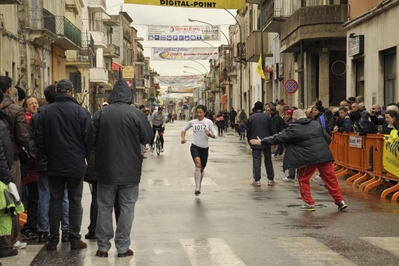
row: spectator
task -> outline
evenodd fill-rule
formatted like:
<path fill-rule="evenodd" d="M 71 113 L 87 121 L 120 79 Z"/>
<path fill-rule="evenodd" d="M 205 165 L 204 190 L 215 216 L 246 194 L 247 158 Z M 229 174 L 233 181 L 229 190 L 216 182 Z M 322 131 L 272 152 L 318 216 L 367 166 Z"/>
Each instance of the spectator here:
<path fill-rule="evenodd" d="M 47 238 L 49 233 L 49 219 L 48 215 L 50 199 L 50 191 L 48 183 L 47 166 L 47 158 L 44 154 L 39 152 L 35 147 L 34 139 L 35 135 L 38 116 L 48 105 L 47 104 L 53 103 L 56 95 L 56 88 L 54 85 L 50 85 L 45 88 L 44 92 L 46 104 L 40 105 L 37 114 L 33 115 L 29 124 L 30 140 L 29 147 L 29 151 L 36 159 L 35 165 L 38 176 L 38 192 L 39 196 L 38 201 L 38 226 L 37 230 L 38 240 L 41 244 L 47 242 Z M 64 192 L 62 206 L 62 215 L 61 224 L 62 236 L 61 238 L 62 242 L 69 242 L 69 203 L 67 190 L 65 187 Z"/>
<path fill-rule="evenodd" d="M 245 140 L 246 127 L 248 119 L 247 115 L 246 114 L 245 110 L 242 110 L 238 118 L 239 128 L 240 140 Z"/>
<path fill-rule="evenodd" d="M 237 113 L 232 106 L 230 113 L 229 114 L 230 121 L 230 125 L 232 129 L 235 129 L 235 122 L 237 114 Z"/>
<path fill-rule="evenodd" d="M 145 114 L 141 111 L 130 106 L 132 92 L 124 80 L 117 81 L 109 98 L 109 106 L 96 112 L 93 116 L 86 140 L 89 146 L 95 148 L 95 161 L 97 177 L 97 191 L 98 211 L 96 231 L 98 249 L 95 256 L 102 257 L 108 257 L 108 252 L 111 246 L 110 240 L 114 235 L 112 223 L 112 213 L 116 194 L 119 195 L 120 214 L 115 233 L 115 244 L 119 257 L 133 256 L 134 252 L 130 248 L 130 236 L 134 215 L 135 207 L 138 197 L 142 163 L 140 144 L 147 145 L 153 136 L 151 127 Z"/>
<path fill-rule="evenodd" d="M 283 164 L 283 170 L 299 168 L 298 175 L 298 180 L 300 188 L 301 197 L 304 203 L 300 209 L 304 211 L 315 211 L 315 202 L 311 196 L 309 180 L 317 168 L 320 172 L 328 190 L 338 208 L 339 211 L 343 211 L 347 206 L 342 195 L 332 164 L 334 159 L 328 145 L 331 141 L 331 137 L 322 129 L 319 123 L 308 118 L 302 110 L 296 110 L 293 114 L 293 124 L 281 133 L 269 137 L 253 139 L 251 141 L 251 145 L 271 145 L 279 143 L 287 143 L 287 149 Z M 303 156 L 304 153 L 308 156 Z"/>
<path fill-rule="evenodd" d="M 282 131 L 287 127 L 287 123 L 284 120 L 279 114 L 275 107 L 270 107 L 269 110 L 271 116 L 274 123 L 275 124 L 277 133 Z M 272 157 L 275 157 L 283 155 L 284 149 L 284 148 L 283 144 L 277 144 L 275 149 L 274 149 L 272 153 Z"/>
<path fill-rule="evenodd" d="M 352 125 L 352 123 L 348 115 L 348 109 L 345 107 L 340 107 L 338 110 L 339 117 L 340 117 L 337 123 L 337 126 L 334 127 L 333 132 L 339 132 L 341 133 L 346 131 L 347 132 L 353 132 Z"/>
<path fill-rule="evenodd" d="M 22 147 L 27 146 L 29 142 L 29 135 L 28 126 L 26 122 L 25 113 L 23 107 L 15 104 L 11 97 L 13 94 L 12 82 L 11 78 L 4 76 L 0 76 L 0 88 L 4 95 L 4 99 L 2 103 L 2 109 L 7 116 L 3 120 L 7 126 L 13 146 L 14 156 L 14 161 L 11 170 L 11 182 L 15 184 L 20 194 L 21 194 L 21 166 L 19 156 L 22 150 Z M 17 240 L 19 223 L 17 218 L 13 220 L 13 228 L 11 236 L 6 236 L 7 241 L 14 243 L 14 247 L 18 248 L 22 248 L 26 247 L 26 243 Z"/>
<path fill-rule="evenodd" d="M 18 202 L 19 194 L 15 184 L 11 180 L 11 174 L 10 170 L 12 166 L 14 159 L 14 151 L 13 146 L 7 126 L 4 121 L 7 117 L 4 111 L 0 110 L 0 177 L 0 181 L 6 185 L 9 190 L 14 190 L 13 195 L 15 192 L 15 197 Z M 18 228 L 14 226 L 18 221 L 18 216 L 16 215 L 13 217 L 7 214 L 2 214 L 1 218 L 3 222 L 10 223 L 10 219 L 12 225 L 10 229 L 7 234 L 0 236 L 0 257 L 5 257 L 14 256 L 18 254 L 18 250 L 14 247 L 12 239 L 12 234 L 18 234 Z M 10 86 L 8 78 L 0 77 L 0 108 L 2 109 L 3 101 L 4 97 L 3 90 L 4 87 Z M 23 211 L 23 206 L 21 205 L 22 208 L 17 209 Z M 5 194 L 1 191 L 1 196 Z M 4 210 L 1 211 L 4 213 Z"/>
<path fill-rule="evenodd" d="M 274 177 L 275 177 L 273 165 L 271 159 L 271 149 L 270 145 L 251 145 L 250 140 L 255 139 L 259 137 L 262 138 L 276 134 L 276 127 L 271 117 L 263 112 L 263 102 L 257 101 L 254 106 L 253 110 L 254 112 L 249 118 L 247 128 L 247 138 L 252 150 L 253 164 L 253 177 L 254 181 L 250 184 L 255 187 L 260 187 L 261 185 L 260 178 L 261 180 L 261 164 L 262 152 L 264 156 L 264 162 L 267 174 L 268 182 L 268 186 L 274 186 Z"/>
<path fill-rule="evenodd" d="M 80 230 L 82 219 L 82 202 L 83 180 L 85 173 L 85 160 L 87 152 L 84 140 L 85 133 L 90 123 L 91 118 L 89 112 L 79 105 L 77 101 L 72 97 L 74 91 L 73 85 L 69 80 L 63 79 L 58 82 L 56 87 L 57 91 L 57 95 L 54 102 L 41 112 L 38 118 L 35 139 L 36 148 L 48 158 L 47 168 L 48 170 L 48 180 L 50 191 L 50 202 L 49 217 L 50 233 L 46 246 L 46 250 L 56 250 L 59 240 L 59 229 L 61 217 L 62 203 L 65 186 L 68 188 L 69 207 L 69 226 L 70 232 L 69 239 L 71 249 L 82 249 L 88 246 L 81 239 Z"/>

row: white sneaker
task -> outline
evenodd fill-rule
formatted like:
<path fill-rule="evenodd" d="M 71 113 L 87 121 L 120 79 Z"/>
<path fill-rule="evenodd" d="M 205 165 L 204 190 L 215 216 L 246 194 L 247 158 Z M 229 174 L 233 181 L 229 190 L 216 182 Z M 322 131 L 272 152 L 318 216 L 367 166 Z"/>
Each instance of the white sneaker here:
<path fill-rule="evenodd" d="M 27 245 L 27 243 L 26 242 L 16 241 L 13 246 L 14 248 L 19 249 L 24 249 Z"/>
<path fill-rule="evenodd" d="M 161 148 L 161 152 L 164 152 L 164 150 L 165 149 Z"/>

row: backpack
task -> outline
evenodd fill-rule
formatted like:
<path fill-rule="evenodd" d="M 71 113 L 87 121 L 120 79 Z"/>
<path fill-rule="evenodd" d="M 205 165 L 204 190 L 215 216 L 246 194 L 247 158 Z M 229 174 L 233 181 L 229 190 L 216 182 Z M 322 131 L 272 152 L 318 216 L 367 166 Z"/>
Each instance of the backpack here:
<path fill-rule="evenodd" d="M 368 119 L 367 114 L 362 114 L 362 115 L 358 122 L 357 121 L 357 126 L 359 134 L 359 135 L 363 136 L 367 134 L 374 134 L 378 133 L 378 129 L 376 125 L 374 124 Z"/>

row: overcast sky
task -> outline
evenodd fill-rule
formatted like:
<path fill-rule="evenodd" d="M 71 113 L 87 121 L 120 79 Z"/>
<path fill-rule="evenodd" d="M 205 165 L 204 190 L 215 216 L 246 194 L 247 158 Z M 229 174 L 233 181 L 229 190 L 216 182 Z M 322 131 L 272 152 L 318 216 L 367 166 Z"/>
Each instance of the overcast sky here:
<path fill-rule="evenodd" d="M 191 26 L 206 25 L 196 22 L 189 22 L 188 18 L 204 21 L 213 25 L 220 25 L 222 31 L 228 36 L 228 27 L 235 24 L 234 18 L 226 11 L 222 9 L 211 9 L 166 7 L 145 5 L 124 4 L 122 0 L 107 0 L 107 11 L 110 16 L 118 13 L 123 7 L 123 11 L 128 13 L 133 20 L 133 25 L 138 31 L 138 36 L 143 37 L 145 41 L 140 41 L 144 47 L 144 56 L 149 57 L 151 53 L 151 47 L 171 47 L 171 42 L 153 41 L 147 41 L 147 25 L 182 26 Z M 175 75 L 192 75 L 182 71 L 189 71 L 199 75 L 198 70 L 183 67 L 189 66 L 197 69 L 202 72 L 205 72 L 205 68 L 199 64 L 203 64 L 209 72 L 209 62 L 206 60 L 200 60 L 196 62 L 175 60 L 177 61 L 151 61 L 151 68 L 164 76 Z M 183 42 L 173 43 L 173 47 L 211 47 L 207 44 L 200 41 L 191 41 L 189 42 Z M 221 33 L 221 41 L 208 42 L 215 47 L 228 43 Z M 236 15 L 236 10 L 230 10 L 233 15 Z"/>

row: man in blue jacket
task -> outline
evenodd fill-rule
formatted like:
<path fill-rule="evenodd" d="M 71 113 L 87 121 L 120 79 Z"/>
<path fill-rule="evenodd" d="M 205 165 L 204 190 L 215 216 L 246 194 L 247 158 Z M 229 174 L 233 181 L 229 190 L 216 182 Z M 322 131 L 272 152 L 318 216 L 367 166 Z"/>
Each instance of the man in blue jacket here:
<path fill-rule="evenodd" d="M 53 103 L 47 106 L 39 115 L 37 119 L 36 135 L 34 139 L 37 150 L 45 155 L 48 159 L 47 164 L 48 183 L 50 190 L 50 200 L 49 217 L 50 233 L 46 246 L 46 250 L 56 250 L 59 242 L 60 235 L 59 231 L 62 208 L 62 203 L 65 186 L 67 186 L 69 202 L 69 223 L 70 231 L 69 238 L 71 249 L 80 249 L 88 247 L 81 239 L 80 231 L 82 220 L 82 204 L 83 180 L 85 173 L 85 161 L 87 152 L 84 140 L 85 133 L 90 123 L 91 118 L 89 112 L 80 106 L 73 96 L 73 85 L 69 80 L 63 79 L 58 82 L 56 87 L 57 95 Z"/>
<path fill-rule="evenodd" d="M 111 246 L 110 240 L 114 235 L 112 220 L 112 213 L 116 195 L 118 195 L 120 213 L 115 234 L 115 244 L 119 257 L 133 256 L 134 252 L 130 248 L 131 241 L 130 236 L 134 215 L 135 205 L 138 198 L 139 184 L 141 179 L 142 159 L 141 146 L 149 143 L 153 137 L 152 129 L 145 114 L 140 110 L 130 105 L 132 101 L 132 92 L 124 80 L 117 81 L 109 98 L 109 105 L 96 112 L 93 117 L 86 140 L 88 145 L 95 148 L 95 163 L 97 175 L 97 191 L 98 211 L 96 231 L 98 249 L 95 256 L 102 257 L 108 257 L 108 252 Z"/>
<path fill-rule="evenodd" d="M 260 187 L 261 185 L 260 178 L 261 180 L 261 164 L 262 152 L 264 155 L 264 164 L 265 164 L 268 181 L 268 186 L 274 186 L 274 171 L 273 164 L 271 158 L 271 147 L 269 144 L 261 145 L 252 145 L 250 141 L 252 139 L 262 138 L 274 135 L 276 132 L 276 127 L 271 117 L 263 112 L 263 102 L 257 101 L 254 106 L 253 111 L 249 118 L 247 126 L 247 140 L 250 145 L 252 150 L 253 162 L 253 177 L 254 181 L 251 185 L 255 187 Z"/>

